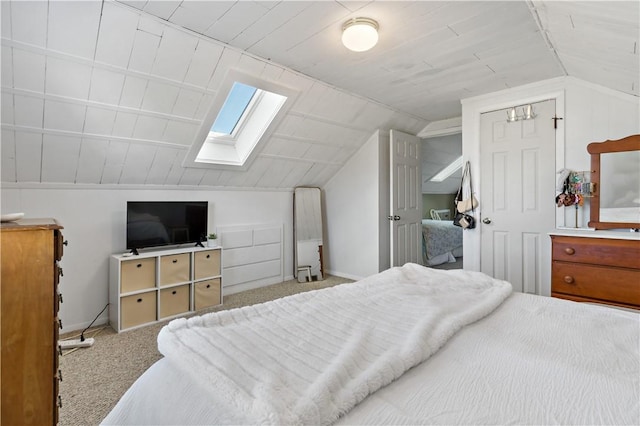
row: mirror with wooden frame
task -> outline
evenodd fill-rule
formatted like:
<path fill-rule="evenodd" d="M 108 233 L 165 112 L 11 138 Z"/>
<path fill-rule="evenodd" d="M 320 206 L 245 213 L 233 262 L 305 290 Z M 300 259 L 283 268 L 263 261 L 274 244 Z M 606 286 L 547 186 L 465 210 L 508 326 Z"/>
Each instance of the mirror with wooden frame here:
<path fill-rule="evenodd" d="M 619 140 L 611 140 L 591 143 L 587 146 L 587 150 L 591 155 L 591 180 L 595 185 L 595 190 L 590 202 L 590 217 L 589 226 L 598 229 L 620 229 L 624 228 L 635 229 L 640 229 L 640 134 L 629 136 Z"/>

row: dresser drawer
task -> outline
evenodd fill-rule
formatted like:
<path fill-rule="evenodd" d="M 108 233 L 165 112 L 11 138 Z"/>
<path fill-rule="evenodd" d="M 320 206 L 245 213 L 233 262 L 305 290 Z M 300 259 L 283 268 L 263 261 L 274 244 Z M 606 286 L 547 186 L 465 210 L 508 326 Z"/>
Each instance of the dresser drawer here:
<path fill-rule="evenodd" d="M 215 279 L 207 280 L 195 283 L 195 295 L 194 299 L 195 305 L 195 310 L 198 310 L 213 306 L 221 305 L 221 282 L 219 278 Z"/>
<path fill-rule="evenodd" d="M 640 306 L 640 270 L 601 267 L 592 265 L 587 265 L 554 261 L 552 266 L 552 293 L 559 293 L 578 296 L 606 301 L 609 301 Z"/>
<path fill-rule="evenodd" d="M 207 250 L 209 251 L 196 252 L 194 256 L 194 271 L 196 280 L 220 275 L 220 250 Z"/>
<path fill-rule="evenodd" d="M 126 293 L 151 288 L 155 288 L 156 272 L 156 262 L 155 258 L 145 258 L 123 261 L 121 264 L 121 293 Z"/>
<path fill-rule="evenodd" d="M 160 259 L 160 285 L 163 286 L 185 282 L 189 281 L 190 277 L 189 275 L 190 269 L 190 257 L 189 253 L 180 254 L 163 256 Z"/>
<path fill-rule="evenodd" d="M 156 291 L 151 291 L 134 295 L 126 296 L 121 298 L 121 323 L 120 328 L 124 329 L 156 321 L 157 312 L 156 308 L 157 304 L 156 299 Z"/>
<path fill-rule="evenodd" d="M 623 267 L 640 269 L 640 241 L 633 241 L 612 239 L 569 237 L 563 237 L 553 236 L 552 259 L 560 261 L 573 262 Z"/>
<path fill-rule="evenodd" d="M 159 318 L 164 318 L 184 313 L 189 312 L 190 302 L 190 290 L 189 292 L 190 285 L 183 285 L 160 290 L 160 311 Z"/>

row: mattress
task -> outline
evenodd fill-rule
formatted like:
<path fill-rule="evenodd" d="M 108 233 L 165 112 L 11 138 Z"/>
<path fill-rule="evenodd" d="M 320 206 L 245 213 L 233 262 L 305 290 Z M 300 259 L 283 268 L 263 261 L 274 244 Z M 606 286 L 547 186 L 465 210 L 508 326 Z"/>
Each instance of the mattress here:
<path fill-rule="evenodd" d="M 640 424 L 640 314 L 599 306 L 583 304 L 542 296 L 514 293 L 488 316 L 463 328 L 429 359 L 408 371 L 397 380 L 366 398 L 335 423 L 344 425 L 369 424 Z M 233 417 L 211 399 L 202 387 L 165 358 L 155 364 L 136 381 L 102 423 L 106 425 L 143 424 L 220 424 L 233 423 Z"/>

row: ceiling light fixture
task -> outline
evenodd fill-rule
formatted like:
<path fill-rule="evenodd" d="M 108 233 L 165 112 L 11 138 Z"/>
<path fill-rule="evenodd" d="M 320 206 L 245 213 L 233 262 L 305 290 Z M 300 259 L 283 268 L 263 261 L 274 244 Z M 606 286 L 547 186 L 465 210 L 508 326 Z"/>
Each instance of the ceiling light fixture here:
<path fill-rule="evenodd" d="M 357 52 L 361 52 L 366 51 L 374 47 L 378 41 L 378 31 L 379 25 L 375 20 L 367 18 L 360 17 L 351 19 L 344 23 L 343 27 L 342 42 L 348 49 Z"/>

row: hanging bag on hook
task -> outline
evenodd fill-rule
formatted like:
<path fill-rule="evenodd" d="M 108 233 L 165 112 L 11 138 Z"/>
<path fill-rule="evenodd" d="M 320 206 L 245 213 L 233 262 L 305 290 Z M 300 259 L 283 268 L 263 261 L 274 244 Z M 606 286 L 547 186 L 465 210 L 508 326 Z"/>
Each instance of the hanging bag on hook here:
<path fill-rule="evenodd" d="M 453 223 L 456 226 L 462 227 L 464 229 L 474 229 L 476 225 L 475 219 L 473 215 L 476 206 L 477 208 L 478 202 L 473 195 L 472 188 L 469 162 L 466 162 L 459 190 L 455 198 L 456 212 L 454 216 Z M 462 197 L 465 178 L 467 178 L 469 189 L 470 198 L 466 200 L 462 200 Z M 469 209 L 463 211 L 459 210 L 466 207 L 460 203 L 463 203 L 468 200 Z M 473 214 L 466 214 L 470 209 Z"/>
<path fill-rule="evenodd" d="M 464 169 L 460 186 L 458 193 L 456 197 L 456 210 L 460 213 L 464 213 L 472 210 L 478 207 L 478 201 L 474 195 L 472 191 L 470 169 L 470 163 L 467 161 Z M 469 197 L 465 199 L 463 197 L 463 187 L 466 179 L 469 185 Z"/>

